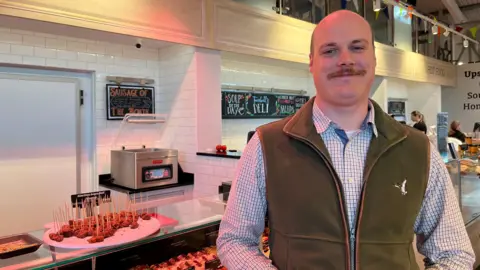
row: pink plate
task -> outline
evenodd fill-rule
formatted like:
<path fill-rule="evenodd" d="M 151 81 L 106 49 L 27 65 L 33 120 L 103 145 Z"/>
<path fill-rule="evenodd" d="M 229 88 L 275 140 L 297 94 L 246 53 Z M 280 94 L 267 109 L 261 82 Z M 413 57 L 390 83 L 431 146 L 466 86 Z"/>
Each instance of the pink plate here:
<path fill-rule="evenodd" d="M 83 239 L 80 239 L 76 237 L 64 238 L 63 242 L 58 242 L 54 241 L 49 238 L 49 234 L 54 232 L 54 229 L 50 229 L 44 233 L 43 240 L 45 244 L 56 247 L 60 248 L 71 249 L 88 249 L 105 247 L 118 245 L 142 239 L 155 233 L 160 230 L 160 223 L 157 219 L 153 218 L 149 220 L 145 220 L 139 219 L 138 221 L 139 227 L 136 229 L 124 228 L 118 229 L 112 237 L 106 238 L 103 242 L 90 244 L 86 241 L 91 237 L 87 237 Z"/>

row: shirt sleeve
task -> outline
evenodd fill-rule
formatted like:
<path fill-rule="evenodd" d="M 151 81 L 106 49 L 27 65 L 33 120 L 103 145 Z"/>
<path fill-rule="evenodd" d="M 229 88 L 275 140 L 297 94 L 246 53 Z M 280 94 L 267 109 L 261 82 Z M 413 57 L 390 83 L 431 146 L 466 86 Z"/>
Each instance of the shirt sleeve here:
<path fill-rule="evenodd" d="M 430 172 L 425 197 L 418 217 L 415 224 L 415 233 L 420 237 L 417 237 L 417 247 L 420 253 L 424 255 L 432 264 L 428 269 L 454 270 L 473 269 L 473 265 L 475 261 L 475 256 L 465 226 L 455 191 L 447 169 L 440 155 L 433 145 L 431 145 L 431 153 Z"/>
<path fill-rule="evenodd" d="M 262 254 L 259 248 L 259 242 L 265 226 L 265 220 L 267 208 L 265 176 L 263 158 L 260 142 L 258 135 L 255 133 L 247 145 L 237 166 L 235 178 L 232 184 L 226 209 L 220 225 L 219 235 L 217 241 L 217 249 L 219 257 L 223 265 L 230 270 L 263 269 L 277 269 L 272 265 L 271 261 Z"/>

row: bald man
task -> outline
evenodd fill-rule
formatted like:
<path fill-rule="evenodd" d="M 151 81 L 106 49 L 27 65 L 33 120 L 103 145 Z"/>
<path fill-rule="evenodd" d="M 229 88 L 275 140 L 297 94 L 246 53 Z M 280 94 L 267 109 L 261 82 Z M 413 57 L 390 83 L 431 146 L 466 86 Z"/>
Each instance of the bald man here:
<path fill-rule="evenodd" d="M 339 11 L 331 14 L 319 23 L 312 36 L 312 51 L 310 57 L 310 68 L 316 88 L 316 95 L 293 116 L 259 127 L 245 149 L 238 166 L 217 241 L 218 253 L 222 262 L 229 270 L 262 269 L 391 270 L 405 270 L 418 269 L 412 243 L 416 233 L 418 250 L 427 257 L 426 264 L 433 269 L 472 269 L 475 258 L 463 221 L 455 193 L 445 165 L 437 152 L 423 133 L 395 121 L 368 97 L 375 73 L 376 59 L 370 26 L 361 16 L 348 11 Z M 270 232 L 270 258 L 264 257 L 258 248 L 267 215 Z"/>

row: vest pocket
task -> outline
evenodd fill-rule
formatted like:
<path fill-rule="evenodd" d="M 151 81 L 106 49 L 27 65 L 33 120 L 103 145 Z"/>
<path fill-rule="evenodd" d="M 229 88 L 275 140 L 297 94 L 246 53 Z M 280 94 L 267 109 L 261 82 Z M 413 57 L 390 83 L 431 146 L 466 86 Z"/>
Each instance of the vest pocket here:
<path fill-rule="evenodd" d="M 384 243 L 360 243 L 358 253 L 359 257 L 357 263 L 360 267 L 355 270 L 382 270 L 386 269 L 393 270 L 419 270 L 418 266 L 415 259 L 414 253 L 411 242 L 407 243 L 390 244 Z"/>
<path fill-rule="evenodd" d="M 269 243 L 270 247 L 270 258 L 274 266 L 279 270 L 287 270 L 288 254 L 288 237 L 281 233 L 271 228 L 270 229 Z"/>
<path fill-rule="evenodd" d="M 290 270 L 316 269 L 335 270 L 346 270 L 346 246 L 345 242 L 332 241 L 324 239 L 320 239 L 312 237 L 302 236 L 294 236 L 288 235 L 288 251 L 287 269 Z"/>

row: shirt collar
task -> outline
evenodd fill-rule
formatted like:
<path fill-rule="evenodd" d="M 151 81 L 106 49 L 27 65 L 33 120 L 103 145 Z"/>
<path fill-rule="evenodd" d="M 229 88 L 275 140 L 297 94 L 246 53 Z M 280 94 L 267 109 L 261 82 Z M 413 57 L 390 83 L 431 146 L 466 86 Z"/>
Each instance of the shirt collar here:
<path fill-rule="evenodd" d="M 316 104 L 313 105 L 313 110 L 312 114 L 313 122 L 315 126 L 317 133 L 320 134 L 324 133 L 329 127 L 331 125 L 335 125 L 335 123 L 333 122 L 326 116 L 324 114 Z M 362 125 L 362 130 L 366 127 L 371 126 L 374 135 L 378 137 L 378 134 L 374 119 L 375 118 L 375 114 L 374 107 L 370 100 L 369 99 L 368 107 L 368 111 L 367 116 L 366 116 Z"/>

